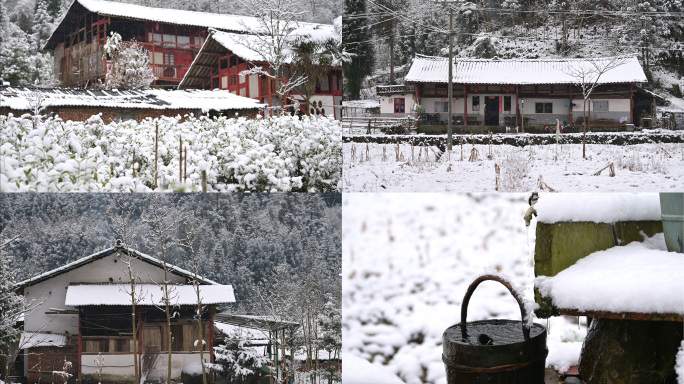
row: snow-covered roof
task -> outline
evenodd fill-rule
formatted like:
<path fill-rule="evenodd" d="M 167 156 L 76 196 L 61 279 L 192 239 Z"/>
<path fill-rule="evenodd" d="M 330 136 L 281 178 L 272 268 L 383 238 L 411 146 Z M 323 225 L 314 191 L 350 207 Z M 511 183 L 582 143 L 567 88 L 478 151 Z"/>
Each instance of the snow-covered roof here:
<path fill-rule="evenodd" d="M 22 332 L 20 340 L 19 345 L 22 349 L 26 348 L 41 347 L 62 347 L 66 346 L 68 339 L 67 335 L 59 334 L 36 332 Z"/>
<path fill-rule="evenodd" d="M 262 37 L 252 34 L 244 34 L 225 32 L 217 30 L 212 30 L 179 84 L 178 89 L 201 86 L 203 80 L 212 76 L 212 68 L 218 69 L 219 61 L 218 53 L 231 52 L 245 61 L 255 63 L 264 63 L 272 53 L 272 43 L 268 37 Z M 294 52 L 292 48 L 308 42 L 323 44 L 338 41 L 341 37 L 334 25 L 324 24 L 301 24 L 287 35 L 287 43 L 283 48 L 284 64 L 291 63 Z M 341 57 L 333 57 L 331 65 L 335 67 L 341 67 Z"/>
<path fill-rule="evenodd" d="M 507 84 L 514 85 L 537 84 L 578 84 L 578 79 L 573 74 L 580 70 L 593 68 L 594 63 L 600 68 L 616 58 L 574 59 L 470 59 L 456 58 L 453 70 L 453 82 L 459 84 Z M 448 58 L 419 55 L 415 57 L 408 73 L 405 78 L 406 82 L 423 83 L 448 83 Z M 620 83 L 643 83 L 647 82 L 646 76 L 636 57 L 619 57 L 622 64 L 605 72 L 599 79 L 599 84 Z"/>
<path fill-rule="evenodd" d="M 182 109 L 199 109 L 203 111 L 216 110 L 216 111 L 227 110 L 257 109 L 265 107 L 256 100 L 232 94 L 227 91 L 216 90 L 212 91 L 202 90 L 165 90 L 159 89 L 137 90 L 93 90 L 56 88 L 0 87 L 0 106 L 16 110 L 31 110 L 31 101 L 38 95 L 44 98 L 40 105 L 47 107 L 102 107 L 136 109 L 152 109 L 159 110 Z"/>
<path fill-rule="evenodd" d="M 264 50 L 270 51 L 270 48 L 263 39 L 254 35 L 238 34 L 215 31 L 209 36 L 215 39 L 219 44 L 244 60 L 252 62 L 259 61 L 264 61 L 264 56 L 258 53 Z"/>
<path fill-rule="evenodd" d="M 54 49 L 59 42 L 57 38 L 65 33 L 64 28 L 69 28 L 73 18 L 82 7 L 91 12 L 102 15 L 147 21 L 216 29 L 235 32 L 245 32 L 260 29 L 260 22 L 257 18 L 248 16 L 200 12 L 166 8 L 158 8 L 126 3 L 98 0 L 74 0 L 70 7 L 45 45 L 43 49 L 50 50 Z M 318 25 L 314 23 L 297 22 L 298 25 L 303 27 Z"/>
<path fill-rule="evenodd" d="M 51 270 L 17 283 L 16 286 L 19 289 L 41 282 L 62 274 L 113 254 L 117 252 L 126 252 L 124 247 L 118 245 L 82 258 L 58 268 Z M 133 249 L 129 249 L 131 256 L 158 267 L 163 267 L 162 261 Z M 188 279 L 193 279 L 195 275 L 191 272 L 167 263 L 167 267 L 170 272 Z M 198 280 L 201 284 L 218 285 L 216 282 L 198 275 Z"/>
<path fill-rule="evenodd" d="M 71 285 L 67 289 L 65 305 L 74 307 L 104 305 L 130 305 L 131 301 L 130 290 L 130 284 L 84 284 L 82 285 Z M 219 304 L 236 302 L 232 285 L 199 285 L 202 304 Z M 173 305 L 197 305 L 197 298 L 194 285 L 169 285 L 169 296 Z M 162 287 L 155 284 L 136 284 L 136 295 L 141 301 L 136 305 L 163 305 Z"/>

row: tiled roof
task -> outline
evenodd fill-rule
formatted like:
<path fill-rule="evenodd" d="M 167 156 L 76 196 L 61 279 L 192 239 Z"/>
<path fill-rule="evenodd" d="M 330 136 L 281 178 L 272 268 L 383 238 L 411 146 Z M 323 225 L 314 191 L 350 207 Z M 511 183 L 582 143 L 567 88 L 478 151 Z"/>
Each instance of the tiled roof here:
<path fill-rule="evenodd" d="M 647 81 L 645 74 L 636 57 L 622 57 L 618 58 L 574 59 L 512 59 L 508 60 L 488 59 L 455 59 L 453 74 L 453 82 L 459 84 L 508 84 L 513 85 L 536 84 L 578 84 L 578 79 L 575 74 L 579 71 L 594 68 L 594 64 L 600 68 L 605 66 L 612 60 L 619 60 L 621 64 L 603 74 L 599 79 L 599 83 L 643 83 Z M 417 56 L 405 78 L 406 82 L 421 83 L 448 83 L 448 58 L 424 56 Z"/>
<path fill-rule="evenodd" d="M 31 110 L 30 100 L 38 94 L 45 98 L 40 105 L 47 107 L 101 107 L 166 110 L 173 109 L 196 109 L 205 111 L 215 110 L 257 109 L 265 106 L 256 100 L 232 94 L 228 91 L 186 90 L 163 90 L 159 89 L 139 90 L 92 90 L 57 88 L 0 87 L 0 106 L 7 107 L 16 110 Z"/>

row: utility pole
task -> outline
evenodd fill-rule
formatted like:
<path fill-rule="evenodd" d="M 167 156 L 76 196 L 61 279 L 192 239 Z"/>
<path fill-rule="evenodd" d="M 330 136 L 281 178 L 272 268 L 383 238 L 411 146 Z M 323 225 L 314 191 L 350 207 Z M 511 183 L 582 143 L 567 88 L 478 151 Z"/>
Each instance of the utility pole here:
<path fill-rule="evenodd" d="M 449 8 L 449 13 L 450 17 L 449 22 L 449 59 L 448 68 L 449 66 L 448 75 L 448 131 L 447 146 L 449 153 L 452 149 L 453 121 L 453 8 L 451 5 Z"/>
<path fill-rule="evenodd" d="M 453 55 L 453 37 L 454 33 L 453 26 L 453 3 L 459 3 L 460 0 L 440 0 L 436 1 L 450 5 L 449 6 L 449 50 L 448 73 L 448 104 L 447 147 L 448 151 L 452 151 L 453 121 L 453 66 L 454 62 Z"/>

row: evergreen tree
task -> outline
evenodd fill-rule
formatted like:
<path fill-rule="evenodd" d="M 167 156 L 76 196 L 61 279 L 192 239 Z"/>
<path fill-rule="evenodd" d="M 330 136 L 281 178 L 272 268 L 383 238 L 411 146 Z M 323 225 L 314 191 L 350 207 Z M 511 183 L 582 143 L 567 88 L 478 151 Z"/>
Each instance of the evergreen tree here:
<path fill-rule="evenodd" d="M 45 0 L 38 0 L 37 4 L 37 8 L 34 14 L 32 28 L 33 32 L 31 36 L 32 49 L 36 52 L 40 52 L 48 38 L 49 38 L 54 28 L 52 24 L 52 18 L 48 12 L 47 6 L 48 6 Z"/>
<path fill-rule="evenodd" d="M 15 292 L 15 282 L 16 270 L 12 265 L 12 258 L 7 254 L 6 249 L 9 245 L 9 241 L 0 235 L 0 354 L 1 360 L 11 363 L 11 359 L 9 355 L 11 344 L 17 342 L 21 332 L 16 326 L 19 317 L 23 312 L 25 302 L 24 298 Z"/>
<path fill-rule="evenodd" d="M 0 45 L 0 77 L 14 86 L 30 84 L 31 80 L 30 55 L 30 45 L 26 34 L 19 30 L 16 34 L 8 36 Z"/>
<path fill-rule="evenodd" d="M 346 79 L 347 91 L 352 99 L 358 99 L 364 78 L 372 73 L 374 64 L 374 58 L 372 44 L 370 40 L 371 37 L 367 20 L 365 0 L 345 0 L 345 13 L 343 17 L 343 38 L 344 50 L 351 55 L 351 60 L 344 65 L 344 75 Z"/>

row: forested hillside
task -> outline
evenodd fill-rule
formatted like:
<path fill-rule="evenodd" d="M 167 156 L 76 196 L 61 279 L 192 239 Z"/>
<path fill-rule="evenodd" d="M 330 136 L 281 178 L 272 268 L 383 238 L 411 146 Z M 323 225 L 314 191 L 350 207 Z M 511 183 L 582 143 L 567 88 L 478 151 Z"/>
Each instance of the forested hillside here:
<path fill-rule="evenodd" d="M 549 0 L 478 0 L 470 2 L 450 2 L 426 0 L 345 0 L 345 6 L 343 39 L 346 51 L 356 55 L 345 69 L 348 93 L 355 98 L 363 88 L 369 89 L 376 84 L 402 83 L 403 72 L 416 54 L 448 57 L 449 23 L 449 8 L 453 8 L 454 52 L 456 57 L 504 58 L 587 57 L 626 54 L 634 54 L 638 56 L 650 80 L 650 88 L 667 92 L 676 97 L 681 97 L 680 89 L 684 84 L 684 6 L 681 0 L 589 0 L 571 1 Z"/>
<path fill-rule="evenodd" d="M 51 53 L 43 52 L 42 47 L 74 0 L 0 0 L 0 79 L 15 85 L 57 86 L 52 74 L 53 62 Z M 183 1 L 177 0 L 127 0 L 120 2 L 133 3 L 148 6 L 207 12 L 233 14 L 246 14 L 245 8 L 240 1 L 214 0 Z M 300 9 L 302 21 L 306 21 L 333 24 L 333 19 L 341 15 L 343 5 L 341 0 L 301 0 Z"/>
<path fill-rule="evenodd" d="M 159 204 L 172 215 L 181 214 L 189 220 L 195 222 L 199 239 L 194 251 L 199 256 L 199 273 L 218 282 L 234 285 L 239 309 L 258 313 L 261 304 L 255 294 L 258 286 L 267 291 L 292 281 L 322 296 L 327 293 L 340 296 L 341 250 L 341 199 L 339 194 L 323 195 L 300 194 L 258 195 L 242 194 L 170 194 L 159 196 Z M 7 240 L 20 236 L 7 251 L 14 261 L 12 267 L 18 271 L 17 281 L 56 268 L 114 245 L 117 238 L 116 226 L 113 221 L 121 215 L 116 212 L 116 195 L 106 194 L 2 194 L 0 198 L 0 238 Z M 141 218 L 150 216 L 151 195 L 123 195 L 132 209 L 129 245 L 154 257 L 160 258 L 159 245 L 150 239 L 151 226 Z M 168 262 L 192 271 L 192 260 L 189 249 L 174 245 L 168 252 Z M 177 239 L 186 236 L 181 225 L 174 226 L 167 239 L 168 244 L 176 244 Z"/>

